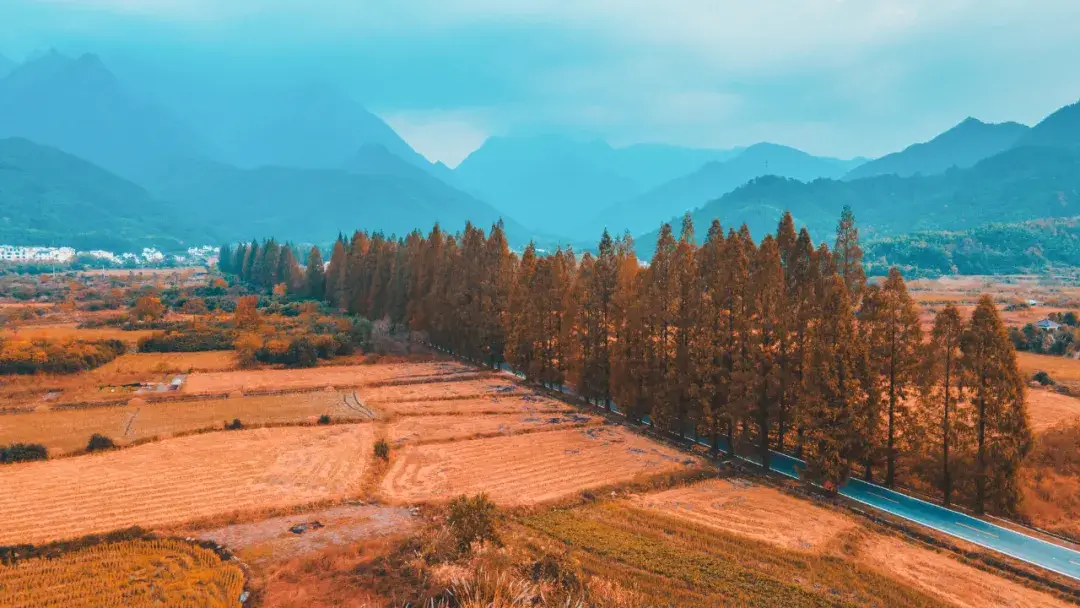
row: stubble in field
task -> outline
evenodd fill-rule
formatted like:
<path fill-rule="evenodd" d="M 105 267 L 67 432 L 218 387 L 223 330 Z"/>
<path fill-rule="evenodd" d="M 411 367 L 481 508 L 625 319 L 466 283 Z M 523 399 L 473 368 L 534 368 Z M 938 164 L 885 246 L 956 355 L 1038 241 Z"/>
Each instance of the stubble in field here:
<path fill-rule="evenodd" d="M 357 391 L 359 398 L 366 403 L 387 403 L 416 401 L 479 398 L 491 396 L 515 396 L 532 395 L 533 391 L 521 386 L 512 379 L 505 377 L 494 376 L 450 382 L 440 382 L 373 387 L 363 388 Z"/>
<path fill-rule="evenodd" d="M 475 369 L 455 362 L 432 362 L 424 363 L 381 364 L 319 367 L 311 369 L 283 369 L 198 373 L 190 375 L 182 390 L 187 393 L 221 393 L 242 390 L 250 391 L 289 390 L 333 386 L 338 387 L 353 386 L 392 381 L 448 380 L 460 377 L 466 378 L 475 377 L 478 373 Z"/>
<path fill-rule="evenodd" d="M 62 606 L 68 608 L 185 606 L 238 607 L 244 584 L 244 574 L 237 564 L 224 562 L 212 551 L 180 541 L 164 540 L 137 540 L 93 546 L 71 552 L 55 558 L 35 558 L 10 566 L 0 565 L 0 601 L 3 605 L 30 608 Z"/>
<path fill-rule="evenodd" d="M 458 495 L 485 492 L 497 503 L 503 505 L 530 505 L 560 499 L 582 490 L 633 480 L 637 477 L 682 470 L 698 465 L 698 460 L 620 428 L 598 427 L 427 445 L 406 447 L 396 455 L 381 485 L 380 494 L 386 500 L 401 503 L 442 500 Z"/>
<path fill-rule="evenodd" d="M 315 423 L 320 415 L 328 415 L 335 419 L 361 419 L 360 413 L 345 406 L 343 394 L 335 392 L 319 392 L 170 402 L 134 403 L 122 406 L 108 406 L 63 410 L 44 410 L 0 416 L 0 443 L 42 443 L 55 455 L 79 451 L 85 447 L 90 436 L 96 433 L 106 435 L 121 445 L 155 437 L 165 438 L 181 433 L 221 426 L 227 421 L 239 419 L 246 425 L 297 423 Z"/>
<path fill-rule="evenodd" d="M 635 505 L 650 510 L 658 510 L 698 524 L 722 530 L 789 549 L 820 550 L 840 534 L 855 527 L 856 523 L 849 518 L 832 511 L 820 508 L 771 488 L 754 484 L 742 479 L 716 479 L 634 498 Z"/>
<path fill-rule="evenodd" d="M 162 441 L 115 452 L 50 461 L 11 465 L 0 468 L 0 515 L 0 545 L 47 542 L 136 525 L 147 527 L 173 524 L 240 511 L 292 506 L 323 500 L 347 498 L 360 491 L 373 440 L 371 425 L 343 425 L 325 428 L 273 428 L 245 431 L 219 432 Z"/>
<path fill-rule="evenodd" d="M 387 439 L 396 445 L 418 442 L 433 442 L 466 439 L 480 435 L 512 434 L 563 429 L 569 427 L 602 423 L 602 419 L 586 415 L 549 413 L 542 415 L 525 414 L 472 416 L 468 415 L 439 415 L 406 417 L 388 424 Z"/>

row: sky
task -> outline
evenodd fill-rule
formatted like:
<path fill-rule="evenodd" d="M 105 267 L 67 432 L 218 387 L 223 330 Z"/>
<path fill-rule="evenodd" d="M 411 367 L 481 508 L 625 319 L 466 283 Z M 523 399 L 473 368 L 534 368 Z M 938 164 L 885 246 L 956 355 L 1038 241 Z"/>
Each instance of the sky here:
<path fill-rule="evenodd" d="M 270 90 L 273 86 L 315 80 L 333 83 L 386 120 L 420 153 L 453 166 L 491 135 L 559 134 L 585 140 L 600 138 L 618 146 L 644 142 L 723 148 L 768 141 L 836 157 L 879 156 L 928 139 L 971 115 L 987 122 L 1015 121 L 1032 124 L 1059 107 L 1080 100 L 1080 35 L 1080 1 L 1067 0 L 394 0 L 5 0 L 0 3 L 0 53 L 17 60 L 44 48 L 100 54 L 128 84 L 172 108 L 210 104 L 191 93 L 211 81 L 220 89 Z"/>

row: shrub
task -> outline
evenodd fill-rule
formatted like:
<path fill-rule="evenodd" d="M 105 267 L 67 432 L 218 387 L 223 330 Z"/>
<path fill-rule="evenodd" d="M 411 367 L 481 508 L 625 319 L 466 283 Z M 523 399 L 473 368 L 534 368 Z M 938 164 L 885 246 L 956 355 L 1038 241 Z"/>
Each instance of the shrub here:
<path fill-rule="evenodd" d="M 229 329 L 220 327 L 201 327 L 153 334 L 139 340 L 138 346 L 139 352 L 194 352 L 232 350 L 237 333 Z"/>
<path fill-rule="evenodd" d="M 1040 384 L 1044 386 L 1054 385 L 1055 382 L 1046 371 L 1042 371 L 1040 370 L 1034 374 L 1033 379 Z"/>
<path fill-rule="evenodd" d="M 471 498 L 464 495 L 457 497 L 451 501 L 447 518 L 447 526 L 454 536 L 458 550 L 462 553 L 468 552 L 474 542 L 491 542 L 497 545 L 501 543 L 495 526 L 498 513 L 497 508 L 483 492 Z"/>
<path fill-rule="evenodd" d="M 320 416 L 318 420 L 318 424 L 323 425 L 329 425 L 331 422 L 331 418 L 328 414 L 324 414 Z"/>
<path fill-rule="evenodd" d="M 125 344 L 118 340 L 105 340 L 93 341 L 36 339 L 32 340 L 16 339 L 0 339 L 0 374 L 32 374 L 40 372 L 53 373 L 72 373 L 93 369 L 111 361 L 125 352 L 127 348 Z"/>
<path fill-rule="evenodd" d="M 42 460 L 46 460 L 48 456 L 47 448 L 40 444 L 30 444 L 17 443 L 6 446 L 0 446 L 0 463 L 7 464 L 7 463 L 24 462 Z"/>
<path fill-rule="evenodd" d="M 385 440 L 381 439 L 374 444 L 374 452 L 376 457 L 385 460 L 389 460 L 389 445 Z"/>
<path fill-rule="evenodd" d="M 237 418 L 230 422 L 226 422 L 225 427 L 226 430 L 240 430 L 244 428 L 243 423 Z"/>
<path fill-rule="evenodd" d="M 89 452 L 94 452 L 110 450 L 116 448 L 115 442 L 110 438 L 104 435 L 98 434 L 93 434 L 88 442 L 86 450 Z"/>

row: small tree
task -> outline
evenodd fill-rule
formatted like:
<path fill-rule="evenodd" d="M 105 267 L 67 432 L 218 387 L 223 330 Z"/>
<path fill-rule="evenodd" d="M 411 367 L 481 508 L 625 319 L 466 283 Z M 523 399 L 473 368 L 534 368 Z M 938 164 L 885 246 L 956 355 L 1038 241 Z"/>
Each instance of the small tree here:
<path fill-rule="evenodd" d="M 165 308 L 158 297 L 149 295 L 138 298 L 131 311 L 131 315 L 133 319 L 139 322 L 150 322 L 160 320 L 165 315 Z"/>
<path fill-rule="evenodd" d="M 237 306 L 234 313 L 234 324 L 239 329 L 257 330 L 262 324 L 262 318 L 257 308 L 258 300 L 258 296 L 245 296 L 238 299 Z"/>
<path fill-rule="evenodd" d="M 496 505 L 489 499 L 485 493 L 481 493 L 471 498 L 464 495 L 459 496 L 451 501 L 447 518 L 447 526 L 454 536 L 458 550 L 462 553 L 467 553 L 474 542 L 491 542 L 498 545 L 500 541 L 496 528 L 496 521 L 498 513 Z"/>

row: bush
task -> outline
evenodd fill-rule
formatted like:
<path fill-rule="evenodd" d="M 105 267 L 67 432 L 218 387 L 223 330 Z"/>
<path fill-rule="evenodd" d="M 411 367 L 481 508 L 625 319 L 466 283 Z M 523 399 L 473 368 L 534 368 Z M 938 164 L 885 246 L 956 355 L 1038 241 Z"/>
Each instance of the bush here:
<path fill-rule="evenodd" d="M 1047 372 L 1040 370 L 1034 374 L 1033 379 L 1040 384 L 1044 386 L 1054 385 L 1055 382 L 1050 376 Z"/>
<path fill-rule="evenodd" d="M 0 446 L 0 463 L 4 464 L 11 463 L 44 460 L 48 458 L 47 448 L 40 444 L 30 444 L 17 443 L 6 446 Z"/>
<path fill-rule="evenodd" d="M 474 542 L 491 542 L 497 545 L 500 541 L 495 526 L 498 513 L 497 508 L 483 492 L 471 498 L 463 495 L 456 498 L 451 501 L 447 518 L 447 526 L 454 536 L 458 550 L 462 553 L 468 552 Z"/>
<path fill-rule="evenodd" d="M 157 333 L 139 340 L 138 346 L 139 352 L 195 352 L 232 350 L 237 333 L 229 329 L 220 327 L 203 327 Z"/>
<path fill-rule="evenodd" d="M 374 452 L 376 457 L 385 460 L 389 460 L 389 445 L 385 440 L 381 439 L 374 444 Z"/>
<path fill-rule="evenodd" d="M 327 425 L 331 424 L 331 417 L 327 414 L 322 414 L 318 420 L 318 424 L 323 425 Z"/>
<path fill-rule="evenodd" d="M 237 418 L 230 422 L 226 422 L 225 427 L 226 430 L 240 430 L 244 428 L 243 423 Z"/>
<path fill-rule="evenodd" d="M 110 450 L 116 448 L 115 442 L 109 437 L 99 434 L 93 434 L 88 443 L 86 450 L 89 452 L 94 452 Z"/>

